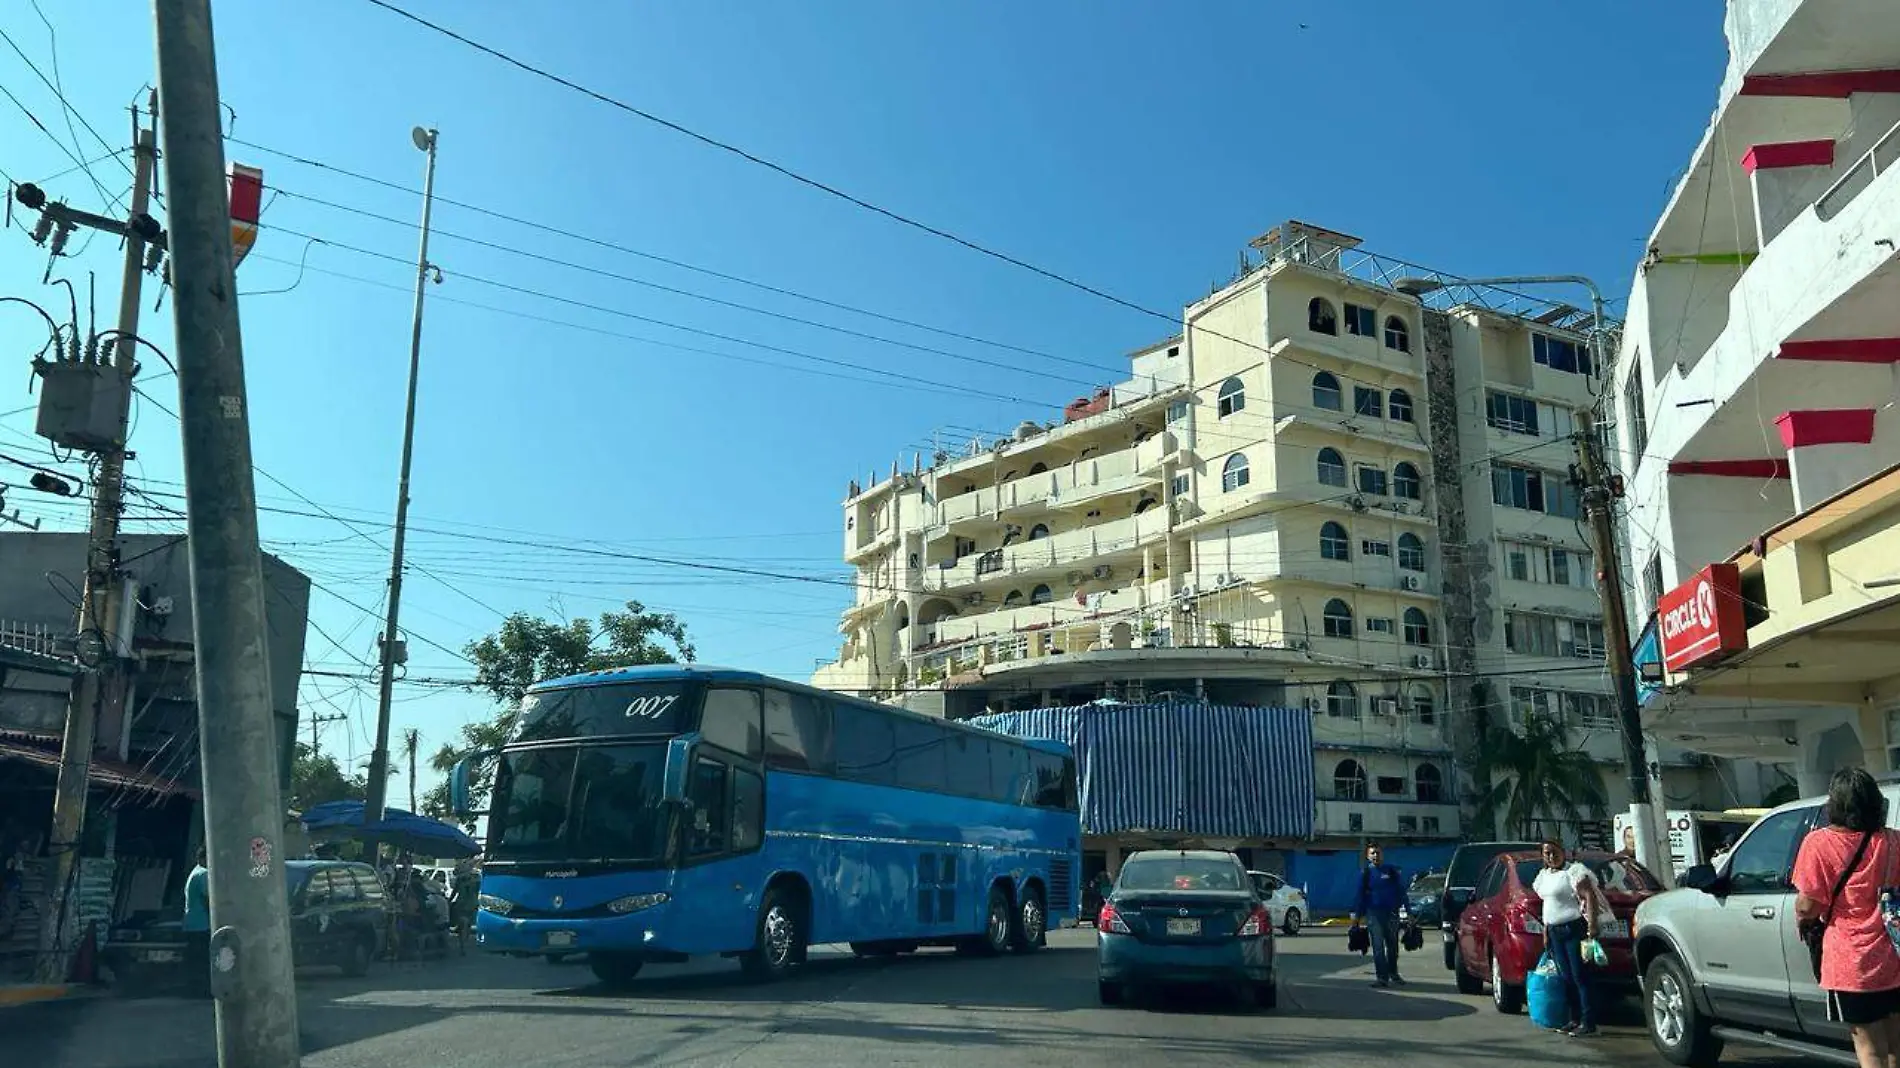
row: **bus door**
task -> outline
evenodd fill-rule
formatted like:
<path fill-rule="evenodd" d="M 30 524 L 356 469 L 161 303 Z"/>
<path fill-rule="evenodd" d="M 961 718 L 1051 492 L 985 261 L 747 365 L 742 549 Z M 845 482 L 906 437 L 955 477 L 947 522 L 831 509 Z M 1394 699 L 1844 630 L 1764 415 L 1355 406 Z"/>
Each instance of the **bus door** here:
<path fill-rule="evenodd" d="M 758 861 L 764 826 L 764 783 L 757 759 L 763 755 L 759 724 L 759 698 L 756 691 L 715 687 L 707 692 L 701 737 L 686 770 L 683 806 L 676 849 L 675 907 L 689 914 L 691 951 L 728 951 L 748 948 L 754 944 L 756 919 L 765 876 Z"/>

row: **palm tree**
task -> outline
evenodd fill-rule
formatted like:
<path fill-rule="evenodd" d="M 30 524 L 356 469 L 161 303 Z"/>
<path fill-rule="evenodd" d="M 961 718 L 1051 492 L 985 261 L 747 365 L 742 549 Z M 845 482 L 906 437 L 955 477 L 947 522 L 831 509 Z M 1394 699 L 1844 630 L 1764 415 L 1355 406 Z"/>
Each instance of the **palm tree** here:
<path fill-rule="evenodd" d="M 415 728 L 406 728 L 402 736 L 402 745 L 408 768 L 409 809 L 411 813 L 417 812 L 417 761 L 420 742 L 420 731 Z"/>
<path fill-rule="evenodd" d="M 1595 761 L 1588 754 L 1572 747 L 1568 728 L 1546 714 L 1533 714 L 1523 721 L 1520 730 L 1494 729 L 1482 750 L 1480 782 L 1492 783 L 1476 800 L 1480 817 L 1494 820 L 1501 832 L 1529 836 L 1534 822 L 1542 816 L 1577 822 L 1601 817 L 1607 802 L 1602 779 Z"/>

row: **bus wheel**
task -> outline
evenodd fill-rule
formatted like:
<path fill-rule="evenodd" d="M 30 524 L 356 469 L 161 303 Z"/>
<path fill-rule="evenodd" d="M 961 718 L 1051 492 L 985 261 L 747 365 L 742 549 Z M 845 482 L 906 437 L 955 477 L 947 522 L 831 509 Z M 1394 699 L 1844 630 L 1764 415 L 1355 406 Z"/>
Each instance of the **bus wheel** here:
<path fill-rule="evenodd" d="M 990 892 L 986 922 L 981 951 L 986 955 L 998 955 L 1009 948 L 1016 923 L 1008 896 L 1000 886 L 994 886 Z"/>
<path fill-rule="evenodd" d="M 634 954 L 595 952 L 588 955 L 588 962 L 597 979 L 603 984 L 611 988 L 621 988 L 631 984 L 642 968 L 644 961 Z"/>
<path fill-rule="evenodd" d="M 759 982 L 781 978 L 791 970 L 802 954 L 804 934 L 796 900 L 782 889 L 768 891 L 761 906 L 754 948 L 742 957 L 742 969 L 747 976 Z"/>
<path fill-rule="evenodd" d="M 1016 910 L 1009 934 L 1009 944 L 1011 949 L 1018 953 L 1033 952 L 1043 944 L 1047 921 L 1042 892 L 1039 887 L 1032 886 L 1025 888 L 1020 908 Z"/>

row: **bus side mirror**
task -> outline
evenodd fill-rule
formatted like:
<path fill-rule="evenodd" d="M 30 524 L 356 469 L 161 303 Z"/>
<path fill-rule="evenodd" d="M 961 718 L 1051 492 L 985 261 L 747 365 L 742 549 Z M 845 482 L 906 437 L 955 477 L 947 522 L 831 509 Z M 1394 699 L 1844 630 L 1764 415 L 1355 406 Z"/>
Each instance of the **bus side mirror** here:
<path fill-rule="evenodd" d="M 662 795 L 665 801 L 677 803 L 686 801 L 688 772 L 692 762 L 695 737 L 690 735 L 672 738 L 668 743 L 664 769 Z"/>
<path fill-rule="evenodd" d="M 449 772 L 447 785 L 451 810 L 458 818 L 469 819 L 486 813 L 473 811 L 470 795 L 473 770 L 478 760 L 492 758 L 493 753 L 476 753 L 465 757 L 456 763 Z"/>

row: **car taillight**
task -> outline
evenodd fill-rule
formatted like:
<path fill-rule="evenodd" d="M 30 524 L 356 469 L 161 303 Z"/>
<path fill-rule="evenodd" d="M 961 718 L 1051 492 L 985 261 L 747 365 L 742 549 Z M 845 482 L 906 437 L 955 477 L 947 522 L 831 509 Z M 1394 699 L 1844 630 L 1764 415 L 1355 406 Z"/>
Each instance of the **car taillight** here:
<path fill-rule="evenodd" d="M 1258 937 L 1270 931 L 1272 927 L 1270 915 L 1265 908 L 1256 908 L 1236 932 L 1236 937 Z"/>
<path fill-rule="evenodd" d="M 1112 903 L 1104 902 L 1101 907 L 1096 924 L 1098 931 L 1119 934 L 1132 934 L 1131 930 L 1115 908 Z"/>

